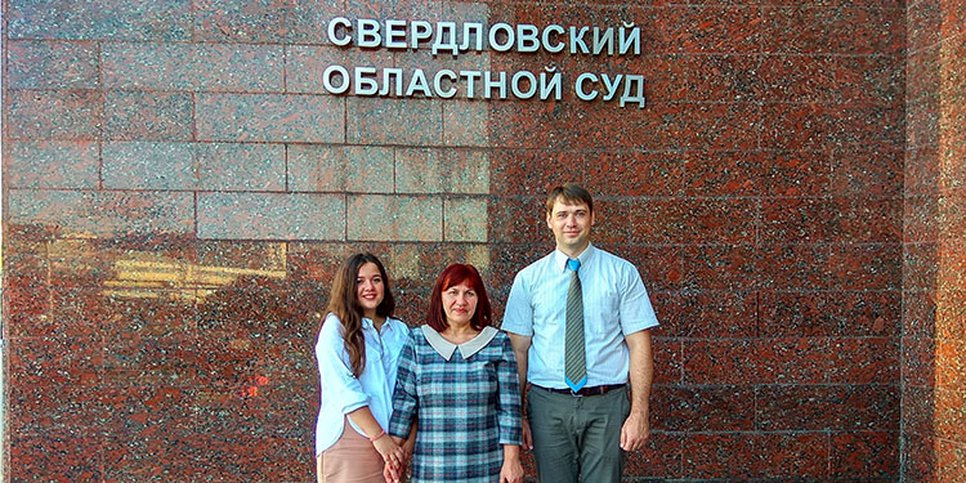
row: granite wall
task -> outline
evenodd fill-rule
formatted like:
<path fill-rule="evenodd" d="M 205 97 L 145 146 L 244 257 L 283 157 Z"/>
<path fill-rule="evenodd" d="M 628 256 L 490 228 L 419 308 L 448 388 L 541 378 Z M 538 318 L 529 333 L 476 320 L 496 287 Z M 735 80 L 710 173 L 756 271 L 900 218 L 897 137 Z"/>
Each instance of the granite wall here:
<path fill-rule="evenodd" d="M 663 325 L 655 334 L 657 373 L 652 400 L 653 439 L 645 450 L 629 456 L 628 478 L 882 480 L 930 475 L 935 461 L 962 460 L 962 423 L 899 438 L 930 412 L 962 401 L 962 370 L 944 363 L 962 358 L 962 249 L 962 147 L 962 36 L 953 26 L 962 3 L 916 2 L 746 0 L 742 1 L 531 2 L 220 0 L 112 1 L 7 0 L 4 4 L 4 334 L 7 344 L 7 474 L 11 480 L 207 480 L 312 481 L 312 433 L 319 392 L 312 347 L 334 268 L 350 252 L 369 249 L 388 262 L 404 321 L 419 324 L 431 280 L 450 261 L 470 261 L 481 268 L 500 313 L 514 272 L 553 247 L 540 207 L 547 186 L 572 179 L 590 187 L 598 202 L 596 242 L 638 264 Z M 319 78 L 333 64 L 510 71 L 556 66 L 571 81 L 579 72 L 646 76 L 646 107 L 579 101 L 566 84 L 560 101 L 332 96 L 323 91 Z M 428 49 L 407 52 L 334 47 L 324 33 L 328 19 L 338 17 L 608 27 L 633 23 L 643 31 L 642 56 L 486 52 L 434 57 Z M 906 44 L 923 10 L 948 28 L 922 28 L 923 41 Z M 945 350 L 922 371 L 904 370 L 935 347 Z M 954 96 L 932 81 L 938 65 L 947 66 Z M 934 317 L 915 325 L 917 304 Z"/>
<path fill-rule="evenodd" d="M 908 481 L 966 481 L 966 343 L 966 204 L 966 111 L 963 106 L 966 99 L 966 37 L 963 26 L 966 7 L 963 2 L 918 1 L 909 3 L 907 14 L 907 35 L 906 148 L 905 153 L 902 371 L 901 376 L 902 396 L 901 413 L 902 476 Z"/>

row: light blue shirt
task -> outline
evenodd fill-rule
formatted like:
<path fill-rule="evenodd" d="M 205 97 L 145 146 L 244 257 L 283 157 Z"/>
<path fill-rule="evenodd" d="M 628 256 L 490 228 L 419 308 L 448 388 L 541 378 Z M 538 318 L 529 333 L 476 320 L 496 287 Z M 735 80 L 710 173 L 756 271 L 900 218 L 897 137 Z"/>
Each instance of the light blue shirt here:
<path fill-rule="evenodd" d="M 654 311 L 638 271 L 633 264 L 608 252 L 590 245 L 579 255 L 584 317 L 585 347 L 587 366 L 587 387 L 627 383 L 629 374 L 629 355 L 624 336 L 659 325 Z M 521 270 L 515 277 L 505 309 L 502 329 L 511 333 L 532 337 L 528 357 L 528 382 L 548 388 L 566 389 L 564 366 L 566 300 L 571 273 L 566 267 L 568 257 L 558 249 Z"/>
<path fill-rule="evenodd" d="M 397 319 L 387 318 L 380 331 L 376 330 L 371 319 L 363 318 L 362 322 L 365 344 L 366 363 L 362 373 L 357 379 L 353 374 L 344 343 L 342 322 L 331 312 L 323 322 L 315 348 L 319 371 L 321 391 L 321 402 L 316 428 L 316 457 L 335 443 L 343 433 L 345 415 L 367 405 L 382 429 L 387 430 L 392 411 L 392 395 L 395 385 L 400 356 L 408 337 L 408 327 Z M 350 424 L 360 435 L 367 435 L 350 420 Z"/>

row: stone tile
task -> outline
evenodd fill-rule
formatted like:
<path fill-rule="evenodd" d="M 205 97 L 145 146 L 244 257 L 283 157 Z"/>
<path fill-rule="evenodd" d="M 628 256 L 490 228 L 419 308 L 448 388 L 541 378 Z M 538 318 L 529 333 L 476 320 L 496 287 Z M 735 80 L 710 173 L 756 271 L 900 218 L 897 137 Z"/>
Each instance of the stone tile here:
<path fill-rule="evenodd" d="M 942 14 L 939 0 L 914 1 L 909 4 L 906 19 L 907 42 L 912 53 L 936 45 L 941 39 L 941 32 Z"/>
<path fill-rule="evenodd" d="M 780 385 L 776 386 L 761 386 L 755 389 L 755 431 L 815 431 L 819 430 L 848 431 L 864 430 L 897 431 L 899 426 L 900 392 L 896 385 L 823 385 L 809 386 Z"/>
<path fill-rule="evenodd" d="M 936 341 L 929 337 L 903 337 L 901 344 L 901 377 L 907 391 L 913 386 L 921 388 L 928 388 L 931 399 L 929 407 L 929 413 L 928 429 L 934 430 L 933 417 L 935 408 L 932 396 L 936 386 Z M 903 407 L 909 407 L 911 403 L 905 402 Z"/>
<path fill-rule="evenodd" d="M 449 174 L 449 189 L 451 193 L 466 194 L 488 194 L 490 190 L 490 166 L 488 154 L 484 151 L 455 150 L 444 150 L 444 158 L 448 164 Z"/>
<path fill-rule="evenodd" d="M 569 182 L 578 182 L 598 192 L 591 193 L 596 197 L 607 196 L 627 196 L 664 198 L 683 194 L 686 153 L 667 153 L 627 152 L 623 150 L 604 150 L 589 152 L 544 149 L 538 150 L 499 149 L 489 151 L 490 173 L 490 190 L 501 195 L 544 196 L 549 187 Z M 640 209 L 644 209 L 654 201 L 647 200 Z M 533 205 L 535 210 L 542 210 L 541 203 Z M 638 230 L 648 229 L 646 225 L 642 223 Z M 605 192 L 596 187 L 608 187 Z"/>
<path fill-rule="evenodd" d="M 107 236 L 132 234 L 147 235 L 160 235 L 166 233 L 182 234 L 194 232 L 194 204 L 192 193 L 86 191 L 9 190 L 8 195 L 9 222 L 48 226 L 67 236 Z"/>
<path fill-rule="evenodd" d="M 842 225 L 843 229 L 837 238 L 845 241 L 857 243 L 898 243 L 902 241 L 903 233 L 903 202 L 902 198 L 884 199 L 860 199 L 836 200 L 845 216 Z"/>
<path fill-rule="evenodd" d="M 286 187 L 285 156 L 285 146 L 280 144 L 200 143 L 194 145 L 194 154 L 197 165 L 199 187 L 204 190 L 217 191 L 284 191 Z"/>
<path fill-rule="evenodd" d="M 852 432 L 832 435 L 830 451 L 831 459 L 831 473 L 842 478 L 867 479 L 879 478 L 891 481 L 897 480 L 900 468 L 900 445 L 897 432 L 893 431 L 880 431 L 876 428 L 870 428 L 874 431 Z"/>
<path fill-rule="evenodd" d="M 239 94 L 201 94 L 198 99 L 196 112 L 197 136 L 199 140 L 242 142 L 297 142 L 336 143 L 344 141 L 344 100 L 328 96 Z"/>
<path fill-rule="evenodd" d="M 380 20 L 399 18 L 424 19 L 429 21 L 440 20 L 439 14 L 440 5 L 430 0 L 392 0 L 380 2 L 374 4 L 365 0 L 346 0 L 345 13 L 348 18 L 366 18 Z"/>
<path fill-rule="evenodd" d="M 816 243 L 833 241 L 842 230 L 841 226 L 844 215 L 831 198 L 799 198 L 765 199 L 762 203 L 762 224 L 761 241 L 769 243 Z"/>
<path fill-rule="evenodd" d="M 103 373 L 108 384 L 112 387 L 126 388 L 143 384 L 148 386 L 172 388 L 189 388 L 204 382 L 198 373 L 204 370 L 202 354 L 196 336 L 158 336 L 119 334 L 110 336 L 105 343 Z M 173 420 L 169 425 L 175 424 Z"/>
<path fill-rule="evenodd" d="M 61 477 L 73 481 L 91 481 L 103 479 L 99 454 L 85 454 L 79 448 L 99 448 L 102 437 L 83 431 L 59 432 L 50 431 L 42 435 L 15 433 L 10 436 L 9 464 L 11 470 L 4 475 L 16 481 L 34 480 L 39 476 L 52 476 L 54 472 Z"/>
<path fill-rule="evenodd" d="M 907 103 L 905 113 L 905 140 L 907 148 L 934 149 L 939 147 L 942 112 L 939 98 L 925 98 L 919 101 Z"/>
<path fill-rule="evenodd" d="M 936 294 L 935 307 L 935 311 L 936 337 L 942 338 L 963 340 L 966 336 L 966 289 L 956 288 L 940 291 Z"/>
<path fill-rule="evenodd" d="M 935 466 L 934 470 L 938 481 L 960 481 L 966 478 L 966 445 L 961 441 L 953 441 L 942 439 L 938 439 L 932 442 L 935 446 Z"/>
<path fill-rule="evenodd" d="M 903 248 L 902 273 L 902 287 L 904 291 L 928 292 L 933 293 L 938 287 L 938 278 L 940 254 L 938 244 L 934 242 L 924 242 L 922 243 L 906 243 Z"/>
<path fill-rule="evenodd" d="M 430 197 L 371 195 L 350 195 L 348 201 L 348 240 L 371 241 L 441 241 L 443 237 L 442 198 Z"/>
<path fill-rule="evenodd" d="M 752 196 L 758 194 L 762 186 L 763 171 L 768 164 L 762 162 L 761 156 L 754 153 L 709 151 L 689 152 L 684 165 L 686 175 L 685 194 L 689 196 Z"/>
<path fill-rule="evenodd" d="M 63 91 L 41 90 L 11 90 L 8 95 L 6 137 L 14 139 L 33 139 L 87 140 L 96 139 L 100 136 L 102 115 L 104 107 L 104 96 L 101 92 L 89 90 L 67 90 Z"/>
<path fill-rule="evenodd" d="M 901 296 L 897 291 L 877 292 L 792 292 L 764 291 L 759 294 L 758 303 L 759 330 L 762 337 L 847 337 L 851 336 L 894 337 L 900 335 L 902 314 L 895 310 L 901 303 Z"/>
<path fill-rule="evenodd" d="M 347 119 L 351 120 L 346 128 L 346 142 L 354 144 L 402 144 L 422 146 L 434 146 L 442 143 L 442 125 L 440 101 L 415 99 L 347 98 Z"/>
<path fill-rule="evenodd" d="M 9 155 L 4 171 L 8 186 L 12 188 L 52 188 L 56 189 L 71 188 L 76 189 L 97 188 L 99 184 L 99 147 L 97 143 L 89 141 L 29 141 L 19 142 L 8 142 Z"/>
<path fill-rule="evenodd" d="M 888 384 L 898 380 L 900 373 L 900 347 L 898 338 L 840 338 L 831 340 L 831 348 L 830 367 L 828 375 L 830 382 L 852 384 Z"/>
<path fill-rule="evenodd" d="M 940 94 L 942 79 L 941 72 L 942 68 L 941 59 L 941 45 L 922 48 L 910 52 L 907 59 L 905 72 L 907 88 L 906 102 L 920 102 L 926 98 L 933 98 Z"/>
<path fill-rule="evenodd" d="M 757 298 L 755 294 L 737 293 L 726 291 L 711 291 L 696 294 L 688 293 L 652 293 L 651 298 L 661 324 L 661 330 L 664 335 L 672 337 L 703 338 L 745 338 L 758 336 L 756 321 L 756 310 Z"/>
<path fill-rule="evenodd" d="M 669 36 L 676 41 L 676 49 L 687 52 L 711 52 L 720 53 L 723 48 L 729 53 L 749 53 L 760 52 L 763 44 L 760 39 L 762 30 L 760 26 L 762 22 L 761 14 L 758 8 L 743 7 L 697 6 L 666 7 L 667 15 L 676 20 L 669 25 Z M 710 18 L 715 18 L 718 22 L 729 26 L 723 29 L 712 27 L 713 23 L 706 22 Z"/>
<path fill-rule="evenodd" d="M 868 199 L 892 198 L 901 196 L 904 188 L 903 184 L 904 154 L 898 150 L 870 152 L 861 150 L 844 150 L 833 153 L 831 168 L 831 191 L 836 195 L 856 196 Z"/>
<path fill-rule="evenodd" d="M 56 0 L 12 0 L 8 8 L 9 35 L 13 38 L 35 38 L 85 40 L 163 40 L 167 41 L 190 40 L 191 32 L 191 0 L 175 0 L 160 2 L 149 0 L 118 1 L 114 0 L 96 0 L 79 3 L 66 3 Z"/>
<path fill-rule="evenodd" d="M 306 240 L 342 240 L 345 236 L 345 197 L 340 195 L 262 193 L 198 193 L 198 237 L 208 239 L 283 239 Z"/>
<path fill-rule="evenodd" d="M 401 149 L 396 149 L 396 169 L 397 191 L 401 193 L 443 193 L 466 194 L 485 194 L 489 192 L 489 161 L 486 153 L 479 151 L 458 151 L 431 149 Z"/>
<path fill-rule="evenodd" d="M 450 100 L 443 103 L 442 128 L 442 145 L 451 146 L 484 147 L 489 144 L 490 110 L 489 103 L 472 101 Z"/>
<path fill-rule="evenodd" d="M 762 108 L 756 104 L 741 102 L 743 103 L 705 103 L 692 105 L 690 115 L 684 117 L 684 130 L 682 134 L 689 147 L 700 149 L 727 150 L 751 150 L 758 147 L 767 124 Z"/>
<path fill-rule="evenodd" d="M 712 55 L 690 55 L 685 60 L 688 89 L 685 94 L 688 100 L 698 102 L 737 102 L 758 100 L 761 80 L 756 72 L 762 60 L 756 56 L 710 54 Z M 786 75 L 801 75 L 796 73 L 798 69 L 785 70 Z"/>
<path fill-rule="evenodd" d="M 756 272 L 757 257 L 754 247 L 747 245 L 692 245 L 684 248 L 684 271 L 683 284 L 687 289 L 708 290 L 739 290 L 757 287 L 759 282 Z"/>
<path fill-rule="evenodd" d="M 686 342 L 684 352 L 684 381 L 689 384 L 817 384 L 826 382 L 828 366 L 828 342 L 824 339 L 790 338 L 778 339 L 763 339 L 707 341 Z"/>
<path fill-rule="evenodd" d="M 826 435 L 817 431 L 789 434 L 733 433 L 688 435 L 683 445 L 683 473 L 693 478 L 738 480 L 743 479 L 778 479 L 799 478 L 824 479 L 828 476 L 827 464 L 828 444 Z"/>
<path fill-rule="evenodd" d="M 653 430 L 685 432 L 736 431 L 749 431 L 754 428 L 755 414 L 755 406 L 747 403 L 755 400 L 755 389 L 748 386 L 662 386 L 655 387 L 651 395 L 651 417 L 654 422 Z"/>
<path fill-rule="evenodd" d="M 184 190 L 195 190 L 198 186 L 198 177 L 191 143 L 128 142 L 106 143 L 102 148 L 104 187 L 110 189 Z"/>
<path fill-rule="evenodd" d="M 662 337 L 655 337 L 654 351 L 655 371 L 655 384 L 680 384 L 684 383 L 683 376 L 683 342 L 679 339 L 674 339 Z M 658 328 L 654 334 L 660 334 L 662 329 Z"/>
<path fill-rule="evenodd" d="M 284 58 L 283 49 L 279 46 L 211 44 L 112 43 L 104 45 L 101 56 L 103 64 L 104 87 L 122 89 L 183 90 L 265 92 L 270 91 L 278 92 L 282 90 Z"/>
<path fill-rule="evenodd" d="M 194 2 L 191 11 L 194 16 L 193 41 L 223 41 L 253 43 L 281 43 L 286 37 L 285 19 L 290 6 L 285 2 L 276 2 L 269 0 L 259 0 L 242 4 L 229 0 L 199 0 Z"/>
<path fill-rule="evenodd" d="M 683 435 L 679 433 L 660 432 L 654 431 L 643 449 L 626 454 L 625 475 L 638 475 L 644 479 L 639 478 L 638 481 L 649 481 L 646 477 L 652 477 L 658 480 L 678 478 L 682 477 L 682 445 Z M 534 471 L 527 474 L 535 474 Z"/>
<path fill-rule="evenodd" d="M 8 76 L 9 88 L 16 89 L 95 89 L 99 86 L 98 75 L 98 52 L 95 44 L 90 42 L 15 41 L 8 43 L 7 59 L 9 72 Z"/>
<path fill-rule="evenodd" d="M 328 21 L 338 16 L 345 15 L 346 11 L 342 2 L 333 2 L 329 0 L 301 0 L 294 3 L 287 12 L 286 23 L 286 38 L 290 44 L 329 44 L 327 32 Z"/>
<path fill-rule="evenodd" d="M 875 147 L 893 150 L 902 142 L 902 111 L 891 106 L 861 104 L 775 104 L 771 108 L 763 110 L 762 121 L 765 128 L 761 131 L 760 148 L 767 149 L 825 151 L 843 147 Z"/>
<path fill-rule="evenodd" d="M 109 91 L 106 97 L 105 115 L 106 121 L 105 135 L 108 139 L 116 140 L 188 141 L 192 139 L 194 122 L 194 102 L 190 94 L 175 92 Z"/>
<path fill-rule="evenodd" d="M 902 247 L 898 244 L 888 244 L 860 245 L 856 244 L 833 246 L 829 260 L 829 267 L 831 275 L 831 287 L 835 289 L 854 290 L 898 290 L 902 285 Z"/>
<path fill-rule="evenodd" d="M 293 191 L 318 192 L 391 193 L 394 189 L 393 149 L 375 146 L 337 146 L 303 145 L 288 145 L 288 177 L 289 189 Z"/>
<path fill-rule="evenodd" d="M 488 217 L 487 200 L 483 198 L 449 198 L 444 200 L 443 209 L 444 240 L 455 242 L 487 242 Z"/>
<path fill-rule="evenodd" d="M 765 53 L 814 54 L 819 53 L 842 54 L 897 54 L 901 52 L 905 27 L 904 22 L 893 20 L 896 10 L 846 5 L 832 7 L 820 6 L 809 6 L 797 8 L 783 7 L 764 7 L 762 14 L 762 42 Z"/>

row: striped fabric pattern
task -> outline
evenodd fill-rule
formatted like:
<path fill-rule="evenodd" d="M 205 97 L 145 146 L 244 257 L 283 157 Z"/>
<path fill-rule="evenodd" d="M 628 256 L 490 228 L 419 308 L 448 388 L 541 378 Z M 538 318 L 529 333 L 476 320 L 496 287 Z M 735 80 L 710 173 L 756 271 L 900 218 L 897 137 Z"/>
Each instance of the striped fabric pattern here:
<path fill-rule="evenodd" d="M 406 438 L 413 421 L 419 421 L 412 463 L 413 482 L 493 482 L 498 480 L 503 458 L 502 444 L 521 445 L 520 397 L 516 361 L 507 335 L 501 331 L 484 347 L 465 360 L 458 350 L 447 361 L 430 344 L 419 328 L 411 331 L 409 340 L 402 353 L 393 402 L 394 411 L 391 419 L 389 434 Z"/>

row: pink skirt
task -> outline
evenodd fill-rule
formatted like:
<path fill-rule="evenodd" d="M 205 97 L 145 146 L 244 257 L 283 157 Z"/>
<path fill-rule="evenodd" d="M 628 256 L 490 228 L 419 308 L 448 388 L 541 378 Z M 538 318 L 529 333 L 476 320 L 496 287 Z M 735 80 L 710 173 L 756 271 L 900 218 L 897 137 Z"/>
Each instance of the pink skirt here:
<path fill-rule="evenodd" d="M 343 433 L 337 442 L 317 457 L 317 471 L 319 483 L 384 483 L 383 473 L 384 463 L 382 456 L 377 452 L 371 442 L 350 426 L 347 418 L 345 418 Z"/>

